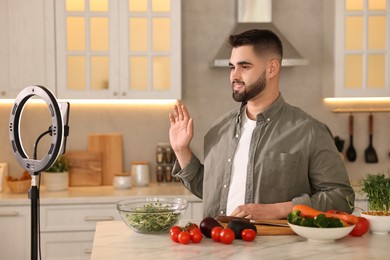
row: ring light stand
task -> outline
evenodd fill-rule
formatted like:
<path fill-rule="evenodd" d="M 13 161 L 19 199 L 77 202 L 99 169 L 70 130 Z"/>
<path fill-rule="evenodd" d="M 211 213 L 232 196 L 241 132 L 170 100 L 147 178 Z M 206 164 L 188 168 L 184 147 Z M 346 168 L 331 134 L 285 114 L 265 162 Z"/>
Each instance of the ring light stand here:
<path fill-rule="evenodd" d="M 9 126 L 9 134 L 12 150 L 19 164 L 31 174 L 31 187 L 29 191 L 29 197 L 31 201 L 31 259 L 34 260 L 38 258 L 38 210 L 39 192 L 38 179 L 40 172 L 47 170 L 53 164 L 60 154 L 60 153 L 65 151 L 66 138 L 68 134 L 69 129 L 67 124 L 69 112 L 69 103 L 65 102 L 60 103 L 61 107 L 52 93 L 47 88 L 40 86 L 29 86 L 21 91 L 16 98 L 15 103 L 11 112 Z M 48 106 L 51 118 L 51 125 L 48 131 L 47 131 L 52 137 L 49 149 L 44 157 L 40 160 L 28 157 L 22 145 L 20 131 L 20 122 L 24 107 L 28 100 L 33 96 L 37 96 L 44 100 Z"/>

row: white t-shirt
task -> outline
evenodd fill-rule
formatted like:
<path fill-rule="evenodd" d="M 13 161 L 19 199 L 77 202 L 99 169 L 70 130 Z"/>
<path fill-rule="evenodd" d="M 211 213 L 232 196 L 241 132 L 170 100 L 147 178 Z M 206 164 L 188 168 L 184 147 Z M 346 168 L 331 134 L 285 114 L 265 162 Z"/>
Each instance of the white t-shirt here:
<path fill-rule="evenodd" d="M 247 168 L 249 155 L 249 151 L 252 134 L 253 131 L 256 126 L 256 121 L 249 119 L 246 113 L 246 108 L 241 115 L 242 121 L 243 119 L 241 130 L 241 136 L 233 159 L 231 179 L 230 180 L 230 186 L 228 195 L 226 215 L 230 215 L 238 206 L 245 204 L 245 200 L 247 173 Z"/>

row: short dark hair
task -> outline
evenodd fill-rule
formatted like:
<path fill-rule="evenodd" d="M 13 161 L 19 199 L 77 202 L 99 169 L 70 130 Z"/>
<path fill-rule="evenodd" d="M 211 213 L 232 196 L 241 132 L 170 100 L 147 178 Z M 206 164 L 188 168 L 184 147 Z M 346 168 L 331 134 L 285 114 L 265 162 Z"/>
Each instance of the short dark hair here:
<path fill-rule="evenodd" d="M 268 53 L 275 54 L 279 57 L 281 62 L 283 55 L 283 48 L 282 43 L 278 36 L 273 32 L 269 30 L 261 29 L 253 29 L 234 35 L 229 36 L 229 43 L 233 48 L 242 46 L 247 45 L 253 45 L 255 50 L 258 54 L 263 55 Z"/>

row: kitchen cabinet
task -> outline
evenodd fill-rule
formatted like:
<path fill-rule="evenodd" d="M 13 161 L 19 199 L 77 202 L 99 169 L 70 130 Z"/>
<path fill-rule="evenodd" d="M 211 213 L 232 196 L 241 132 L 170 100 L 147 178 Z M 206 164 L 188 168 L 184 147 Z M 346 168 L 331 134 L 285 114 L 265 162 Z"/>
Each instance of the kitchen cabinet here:
<path fill-rule="evenodd" d="M 120 220 L 120 217 L 116 210 L 115 204 L 91 204 L 69 205 L 56 205 L 54 204 L 41 206 L 41 233 L 42 255 L 42 259 L 57 259 L 61 258 L 72 259 L 89 259 L 92 247 L 95 228 L 97 222 L 102 221 Z"/>
<path fill-rule="evenodd" d="M 54 5 L 53 0 L 36 0 L 32 1 L 14 0 L 0 0 L 0 30 L 1 34 L 0 43 L 0 98 L 15 98 L 18 93 L 24 88 L 31 85 L 42 85 L 52 90 L 55 90 L 55 73 L 54 18 Z"/>
<path fill-rule="evenodd" d="M 62 98 L 140 98 L 144 99 L 155 98 L 162 98 L 181 99 L 181 17 L 180 0 L 146 0 L 110 1 L 106 0 L 98 1 L 87 0 L 83 1 L 62 0 L 56 2 L 56 20 L 57 80 L 58 96 Z"/>
<path fill-rule="evenodd" d="M 30 211 L 30 207 L 26 206 L 8 206 L 0 205 L 0 226 L 1 234 L 2 238 L 0 244 L 1 259 L 19 259 L 21 260 L 26 259 L 30 259 L 30 232 L 31 228 Z"/>
<path fill-rule="evenodd" d="M 390 0 L 379 1 L 365 0 L 356 1 L 348 0 L 342 1 L 327 1 L 324 4 L 324 67 L 325 95 L 328 97 L 377 97 L 390 96 L 390 76 L 388 72 L 390 64 L 390 56 L 388 52 L 390 51 L 390 17 L 389 13 L 390 7 Z"/>
<path fill-rule="evenodd" d="M 0 42 L 0 98 L 13 98 L 24 88 L 31 85 L 42 85 L 53 91 L 58 98 L 68 99 L 72 98 L 115 99 L 119 98 L 152 99 L 158 98 L 181 99 L 181 0 L 134 0 L 122 1 L 118 0 L 86 1 L 62 0 L 58 1 L 48 0 L 36 0 L 27 2 L 20 0 L 0 0 L 0 30 L 2 34 Z"/>

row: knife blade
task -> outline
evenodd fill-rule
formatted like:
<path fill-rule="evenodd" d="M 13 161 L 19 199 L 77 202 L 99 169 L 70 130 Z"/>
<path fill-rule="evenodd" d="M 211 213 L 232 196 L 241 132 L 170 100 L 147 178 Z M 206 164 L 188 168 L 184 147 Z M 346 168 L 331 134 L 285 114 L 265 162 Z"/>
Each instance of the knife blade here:
<path fill-rule="evenodd" d="M 273 226 L 288 227 L 290 226 L 286 223 L 279 222 L 275 222 L 272 220 L 254 220 L 245 218 L 229 216 L 223 216 L 221 215 L 216 218 L 218 222 L 219 221 L 225 223 L 227 223 L 234 220 L 240 221 L 253 224 L 256 225 L 266 225 Z M 278 221 L 280 221 L 279 219 Z"/>

